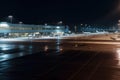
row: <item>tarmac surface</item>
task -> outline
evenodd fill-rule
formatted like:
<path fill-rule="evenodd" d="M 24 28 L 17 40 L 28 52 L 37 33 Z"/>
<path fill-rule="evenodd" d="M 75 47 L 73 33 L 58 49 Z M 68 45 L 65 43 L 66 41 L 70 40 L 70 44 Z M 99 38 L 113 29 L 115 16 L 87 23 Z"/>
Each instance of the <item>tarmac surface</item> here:
<path fill-rule="evenodd" d="M 117 46 L 117 50 L 116 52 L 102 51 L 95 50 L 91 51 L 82 51 L 77 49 L 73 50 L 67 50 L 60 52 L 55 52 L 51 50 L 47 52 L 39 52 L 39 53 L 26 56 L 19 58 L 14 59 L 7 61 L 5 61 L 0 63 L 0 80 L 119 80 L 120 66 L 120 51 Z M 92 45 L 91 47 L 95 46 L 100 47 L 104 46 L 102 45 Z M 107 45 L 103 47 L 111 46 L 112 45 Z M 110 48 L 110 49 L 114 46 L 108 48 Z M 114 47 L 116 47 L 115 45 Z"/>
<path fill-rule="evenodd" d="M 19 56 L 21 57 L 18 57 L 7 60 L 1 61 L 0 64 L 0 80 L 119 80 L 120 78 L 120 46 L 119 41 L 107 40 L 98 40 L 88 41 L 81 40 L 78 38 L 71 38 L 68 40 L 69 39 L 62 40 L 58 39 L 54 40 L 46 40 L 31 42 L 5 42 L 3 43 L 2 41 L 0 44 L 1 45 L 0 48 L 1 55 L 6 54 L 4 55 L 9 54 L 9 56 L 4 56 L 2 57 L 7 58 L 14 54 Z M 108 43 L 106 44 L 102 44 L 102 42 L 104 43 Z M 24 54 L 28 55 L 26 57 Z M 19 55 L 23 55 L 22 57 Z"/>

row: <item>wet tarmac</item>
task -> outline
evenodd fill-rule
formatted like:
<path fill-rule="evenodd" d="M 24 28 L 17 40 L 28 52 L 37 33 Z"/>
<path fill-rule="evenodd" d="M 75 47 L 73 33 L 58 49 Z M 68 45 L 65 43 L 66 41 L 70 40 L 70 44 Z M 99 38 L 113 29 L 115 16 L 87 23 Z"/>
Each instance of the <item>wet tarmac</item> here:
<path fill-rule="evenodd" d="M 4 58 L 8 57 L 15 56 L 15 57 L 6 61 L 1 61 L 0 64 L 0 80 L 119 80 L 120 78 L 120 45 L 114 44 L 96 44 L 88 43 L 90 44 L 84 43 L 79 43 L 79 41 L 70 43 L 62 42 L 59 40 L 58 40 L 54 42 L 36 42 L 30 43 L 32 42 L 24 43 L 0 43 L 0 55 L 6 55 L 8 56 L 3 56 L 3 58 L 0 58 L 1 60 Z M 16 58 L 15 54 L 16 55 L 18 56 Z"/>

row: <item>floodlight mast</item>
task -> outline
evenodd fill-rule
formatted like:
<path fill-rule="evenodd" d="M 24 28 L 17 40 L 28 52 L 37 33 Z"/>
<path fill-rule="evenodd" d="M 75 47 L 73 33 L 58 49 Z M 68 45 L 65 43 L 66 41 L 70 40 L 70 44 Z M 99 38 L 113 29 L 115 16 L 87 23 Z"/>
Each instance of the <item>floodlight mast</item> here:
<path fill-rule="evenodd" d="M 13 17 L 14 16 L 10 15 L 8 17 L 10 21 L 11 24 L 13 21 Z"/>

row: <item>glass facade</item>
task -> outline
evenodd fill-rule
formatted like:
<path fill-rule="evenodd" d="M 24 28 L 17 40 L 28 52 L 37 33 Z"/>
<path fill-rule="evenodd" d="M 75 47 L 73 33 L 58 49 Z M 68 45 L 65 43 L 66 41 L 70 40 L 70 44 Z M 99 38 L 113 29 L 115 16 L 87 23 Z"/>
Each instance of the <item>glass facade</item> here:
<path fill-rule="evenodd" d="M 54 36 L 59 35 L 59 36 L 64 34 L 65 28 L 65 26 L 61 26 L 55 25 L 57 26 L 51 25 L 33 25 L 19 24 L 12 24 L 4 22 L 1 22 L 0 25 L 0 37 L 28 37 L 32 36 L 33 37 L 48 36 Z"/>

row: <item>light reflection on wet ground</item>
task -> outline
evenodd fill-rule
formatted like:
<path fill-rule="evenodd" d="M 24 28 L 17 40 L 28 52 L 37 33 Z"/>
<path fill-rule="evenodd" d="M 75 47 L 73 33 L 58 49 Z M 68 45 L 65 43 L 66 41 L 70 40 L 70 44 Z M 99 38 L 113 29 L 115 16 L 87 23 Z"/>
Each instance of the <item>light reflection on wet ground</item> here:
<path fill-rule="evenodd" d="M 45 43 L 40 42 L 42 43 L 34 43 L 30 42 L 26 43 L 0 43 L 0 61 L 3 61 L 11 59 L 18 57 L 19 57 L 27 55 L 36 53 L 40 52 L 44 52 L 45 55 L 49 55 L 47 54 L 53 52 L 51 53 L 55 53 L 50 55 L 55 55 L 61 51 L 62 51 L 62 47 L 58 44 L 60 44 L 58 39 L 56 43 L 51 43 L 47 42 L 47 44 Z"/>
<path fill-rule="evenodd" d="M 43 43 L 23 43 L 9 44 L 4 44 L 4 43 L 0 45 L 0 49 L 1 55 L 0 60 L 10 57 L 12 58 L 13 56 L 15 57 L 27 55 L 29 56 L 26 56 L 21 58 L 15 59 L 9 61 L 1 62 L 0 65 L 0 80 L 19 80 L 17 79 L 24 80 L 70 80 L 119 80 L 120 78 L 120 46 L 118 45 L 111 45 L 89 44 L 71 43 L 67 43 L 61 44 L 59 40 L 58 42 L 54 43 L 45 42 Z M 30 55 L 28 54 L 33 54 L 35 55 Z"/>

